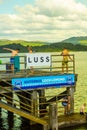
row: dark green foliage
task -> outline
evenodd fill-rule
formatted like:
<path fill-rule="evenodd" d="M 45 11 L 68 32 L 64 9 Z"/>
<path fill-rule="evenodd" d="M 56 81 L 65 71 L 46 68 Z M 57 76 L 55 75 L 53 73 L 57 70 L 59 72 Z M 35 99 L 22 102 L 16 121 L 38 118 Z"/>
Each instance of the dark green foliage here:
<path fill-rule="evenodd" d="M 0 53 L 9 53 L 11 51 L 3 50 L 4 46 L 6 48 L 10 48 L 14 50 L 18 48 L 21 50 L 18 52 L 27 52 L 27 47 L 20 44 L 21 43 L 18 44 L 14 43 L 12 44 L 11 44 L 0 46 Z"/>
<path fill-rule="evenodd" d="M 57 42 L 59 43 L 47 44 L 49 45 L 36 46 L 32 46 L 33 52 L 56 52 L 60 51 L 65 47 L 70 50 L 75 51 L 87 51 L 87 46 L 82 45 L 80 44 L 76 44 L 76 45 L 71 43 L 67 43 Z M 6 53 L 10 51 L 4 50 L 3 49 L 4 47 L 11 48 L 11 49 L 15 49 L 19 48 L 20 49 L 20 53 L 21 53 L 25 52 L 23 53 L 28 52 L 27 46 L 24 46 L 19 43 L 18 44 L 14 43 L 12 44 L 11 44 L 0 46 L 0 53 Z"/>

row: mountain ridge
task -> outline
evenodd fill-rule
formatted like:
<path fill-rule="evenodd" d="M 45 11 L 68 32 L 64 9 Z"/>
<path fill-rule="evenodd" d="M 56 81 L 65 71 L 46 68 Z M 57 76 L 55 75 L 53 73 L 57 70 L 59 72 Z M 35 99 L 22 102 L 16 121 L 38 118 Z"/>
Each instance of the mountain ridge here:
<path fill-rule="evenodd" d="M 78 37 L 74 36 L 76 37 L 71 37 L 66 39 L 60 42 L 67 43 L 80 44 L 84 44 L 84 40 L 85 41 L 87 42 L 87 36 L 76 36 Z"/>

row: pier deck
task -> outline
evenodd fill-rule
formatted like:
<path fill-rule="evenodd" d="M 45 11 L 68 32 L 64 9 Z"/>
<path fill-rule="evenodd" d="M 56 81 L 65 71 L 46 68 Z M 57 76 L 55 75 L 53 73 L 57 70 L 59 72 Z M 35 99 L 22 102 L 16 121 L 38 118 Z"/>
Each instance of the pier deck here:
<path fill-rule="evenodd" d="M 59 128 L 65 127 L 69 127 L 72 126 L 79 125 L 87 123 L 86 116 L 85 115 L 81 115 L 78 113 L 73 113 L 75 114 L 67 115 L 62 115 L 58 117 L 58 122 L 59 126 L 58 124 Z"/>
<path fill-rule="evenodd" d="M 0 72 L 0 81 L 4 79 L 7 80 L 11 80 L 12 78 L 16 78 L 27 77 L 31 77 L 40 76 L 53 75 L 59 75 L 57 74 L 62 75 L 62 73 L 60 73 L 56 72 L 58 71 L 51 71 L 53 72 L 49 71 L 45 71 L 35 70 L 34 71 L 33 75 L 32 72 L 31 74 L 29 70 L 21 70 L 21 71 L 14 73 L 12 73 Z"/>

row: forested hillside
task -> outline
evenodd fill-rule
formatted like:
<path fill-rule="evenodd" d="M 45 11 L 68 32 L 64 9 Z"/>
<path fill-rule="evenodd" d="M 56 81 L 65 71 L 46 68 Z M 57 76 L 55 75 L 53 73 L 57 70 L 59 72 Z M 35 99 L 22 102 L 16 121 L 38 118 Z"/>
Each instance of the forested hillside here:
<path fill-rule="evenodd" d="M 48 45 L 36 46 L 32 46 L 34 52 L 55 52 L 60 51 L 65 47 L 70 50 L 75 51 L 87 51 L 87 46 L 81 45 L 79 44 L 75 45 L 71 43 L 56 43 Z M 5 47 L 13 49 L 19 48 L 20 50 L 20 52 L 28 52 L 27 47 L 28 46 L 24 46 L 20 44 L 14 44 L 16 43 L 12 44 L 11 44 L 0 46 L 0 53 L 5 53 L 10 52 L 2 49 Z"/>
<path fill-rule="evenodd" d="M 61 42 L 49 43 L 43 42 L 37 41 L 39 42 L 31 41 L 32 42 L 28 41 L 18 40 L 13 41 L 9 40 L 0 40 L 0 53 L 5 53 L 10 52 L 2 49 L 5 47 L 13 49 L 19 48 L 20 50 L 20 52 L 28 52 L 27 47 L 27 45 L 32 46 L 34 52 L 55 52 L 60 51 L 65 47 L 70 50 L 75 51 L 87 51 L 87 47 L 86 40 L 87 42 L 87 37 L 74 37 L 67 39 Z M 85 42 L 85 46 L 84 44 Z"/>

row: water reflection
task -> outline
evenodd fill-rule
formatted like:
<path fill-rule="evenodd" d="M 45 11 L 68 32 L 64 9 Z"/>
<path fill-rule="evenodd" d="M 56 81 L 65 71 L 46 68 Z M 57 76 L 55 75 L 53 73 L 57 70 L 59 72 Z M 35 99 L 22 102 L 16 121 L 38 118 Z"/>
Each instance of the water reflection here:
<path fill-rule="evenodd" d="M 19 117 L 10 112 L 5 111 L 7 110 L 2 109 L 2 111 L 0 113 L 0 130 L 20 130 L 19 127 L 21 123 L 21 121 Z"/>
<path fill-rule="evenodd" d="M 1 113 L 0 111 L 0 130 L 39 130 L 37 129 L 43 130 L 43 129 L 42 125 L 34 125 L 30 126 L 29 124 L 31 124 L 28 122 L 30 121 L 17 115 L 13 114 L 10 112 L 8 112 L 4 110 L 3 109 Z M 87 130 L 87 124 L 83 125 L 77 126 L 72 127 L 74 126 L 71 127 L 61 128 L 57 129 L 59 130 Z"/>
<path fill-rule="evenodd" d="M 0 130 L 39 130 L 37 129 L 43 130 L 41 125 L 34 125 L 30 126 L 30 124 L 29 120 L 19 116 L 10 112 L 5 111 L 7 110 L 2 109 L 2 111 L 0 113 Z"/>

